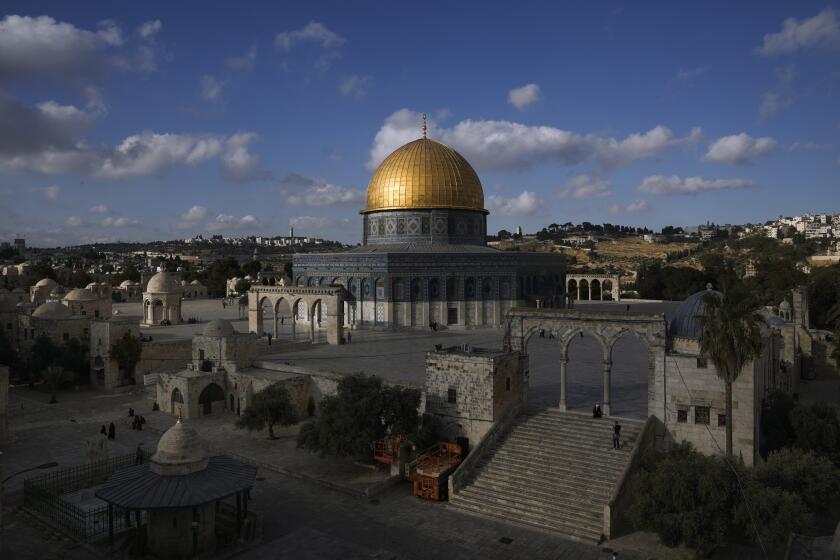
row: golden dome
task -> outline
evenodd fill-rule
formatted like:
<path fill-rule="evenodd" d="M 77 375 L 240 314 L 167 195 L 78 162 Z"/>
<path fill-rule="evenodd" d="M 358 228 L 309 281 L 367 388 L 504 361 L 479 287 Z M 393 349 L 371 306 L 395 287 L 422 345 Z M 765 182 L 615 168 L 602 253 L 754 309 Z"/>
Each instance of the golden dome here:
<path fill-rule="evenodd" d="M 476 172 L 463 156 L 445 144 L 424 137 L 404 145 L 393 152 L 383 161 L 374 173 L 368 186 L 364 213 L 383 210 L 444 208 L 474 210 L 485 212 L 483 190 Z"/>

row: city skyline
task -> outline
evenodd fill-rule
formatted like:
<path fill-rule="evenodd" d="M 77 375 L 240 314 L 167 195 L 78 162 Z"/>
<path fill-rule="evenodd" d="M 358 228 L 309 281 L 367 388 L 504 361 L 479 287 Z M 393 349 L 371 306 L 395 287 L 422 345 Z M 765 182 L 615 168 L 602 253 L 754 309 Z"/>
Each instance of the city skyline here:
<path fill-rule="evenodd" d="M 521 226 L 527 231 L 566 221 L 649 226 L 759 222 L 783 215 L 829 210 L 840 162 L 836 56 L 840 47 L 840 14 L 837 3 L 727 5 L 628 7 L 617 4 L 544 6 L 522 3 L 515 12 L 496 5 L 428 5 L 426 14 L 376 10 L 375 4 L 271 7 L 246 13 L 150 3 L 139 7 L 72 7 L 46 2 L 8 5 L 0 29 L 0 237 L 24 236 L 32 245 L 49 246 L 112 240 L 177 239 L 199 234 L 278 235 L 293 227 L 300 234 L 354 243 L 361 239 L 358 217 L 371 171 L 396 147 L 420 136 L 421 113 L 429 114 L 429 136 L 451 145 L 472 163 L 483 182 L 489 232 Z"/>

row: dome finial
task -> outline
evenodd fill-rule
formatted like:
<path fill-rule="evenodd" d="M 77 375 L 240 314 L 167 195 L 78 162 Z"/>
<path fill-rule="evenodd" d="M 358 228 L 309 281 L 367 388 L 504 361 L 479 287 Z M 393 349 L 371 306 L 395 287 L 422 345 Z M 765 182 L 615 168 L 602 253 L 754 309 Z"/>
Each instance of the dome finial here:
<path fill-rule="evenodd" d="M 427 139 L 427 116 L 424 112 L 422 115 L 422 123 L 421 130 L 423 139 Z"/>

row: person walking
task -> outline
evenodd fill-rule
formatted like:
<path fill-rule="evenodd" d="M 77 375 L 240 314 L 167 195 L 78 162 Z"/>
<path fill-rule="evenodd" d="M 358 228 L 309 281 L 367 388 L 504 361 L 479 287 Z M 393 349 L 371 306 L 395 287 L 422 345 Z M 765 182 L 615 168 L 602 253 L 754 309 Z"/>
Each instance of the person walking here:
<path fill-rule="evenodd" d="M 103 423 L 102 427 L 101 425 L 100 434 L 107 437 L 108 433 L 105 425 Z"/>
<path fill-rule="evenodd" d="M 352 340 L 352 336 L 350 332 L 348 330 L 347 337 L 347 343 L 350 344 Z"/>
<path fill-rule="evenodd" d="M 130 407 L 128 412 L 128 416 L 131 417 L 135 416 L 134 415 L 134 409 L 131 407 Z"/>
<path fill-rule="evenodd" d="M 621 426 L 618 421 L 615 421 L 613 432 L 613 449 L 620 449 L 620 438 Z"/>
<path fill-rule="evenodd" d="M 115 425 L 112 421 L 109 425 L 108 432 L 108 439 L 113 440 L 115 440 Z"/>
<path fill-rule="evenodd" d="M 268 345 L 270 346 L 272 341 L 272 334 L 270 333 L 267 334 Z"/>

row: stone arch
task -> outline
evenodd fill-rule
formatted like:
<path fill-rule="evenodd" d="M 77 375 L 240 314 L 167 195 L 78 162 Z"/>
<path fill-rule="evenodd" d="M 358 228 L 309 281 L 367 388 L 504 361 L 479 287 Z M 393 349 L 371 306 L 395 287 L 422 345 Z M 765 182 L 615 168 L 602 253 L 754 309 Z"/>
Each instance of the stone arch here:
<path fill-rule="evenodd" d="M 211 382 L 200 392 L 198 401 L 202 416 L 204 416 L 220 412 L 224 410 L 226 401 L 224 391 L 221 386 L 214 382 Z"/>
<path fill-rule="evenodd" d="M 611 279 L 605 279 L 601 281 L 602 286 L 601 290 L 602 300 L 607 301 L 612 301 L 613 299 L 612 293 L 613 289 L 613 283 Z"/>
<path fill-rule="evenodd" d="M 150 300 L 150 314 L 151 324 L 158 325 L 166 318 L 164 305 L 162 300 L 158 299 Z"/>
<path fill-rule="evenodd" d="M 579 280 L 578 284 L 579 290 L 578 289 L 579 297 L 576 299 L 583 300 L 591 300 L 591 295 L 590 284 L 588 280 L 584 278 Z"/>
<path fill-rule="evenodd" d="M 601 281 L 597 279 L 592 279 L 590 282 L 590 286 L 591 298 L 594 302 L 602 299 L 602 290 Z"/>
<path fill-rule="evenodd" d="M 170 412 L 173 414 L 180 414 L 184 406 L 184 400 L 183 395 L 179 388 L 176 387 L 172 390 L 170 398 Z"/>

